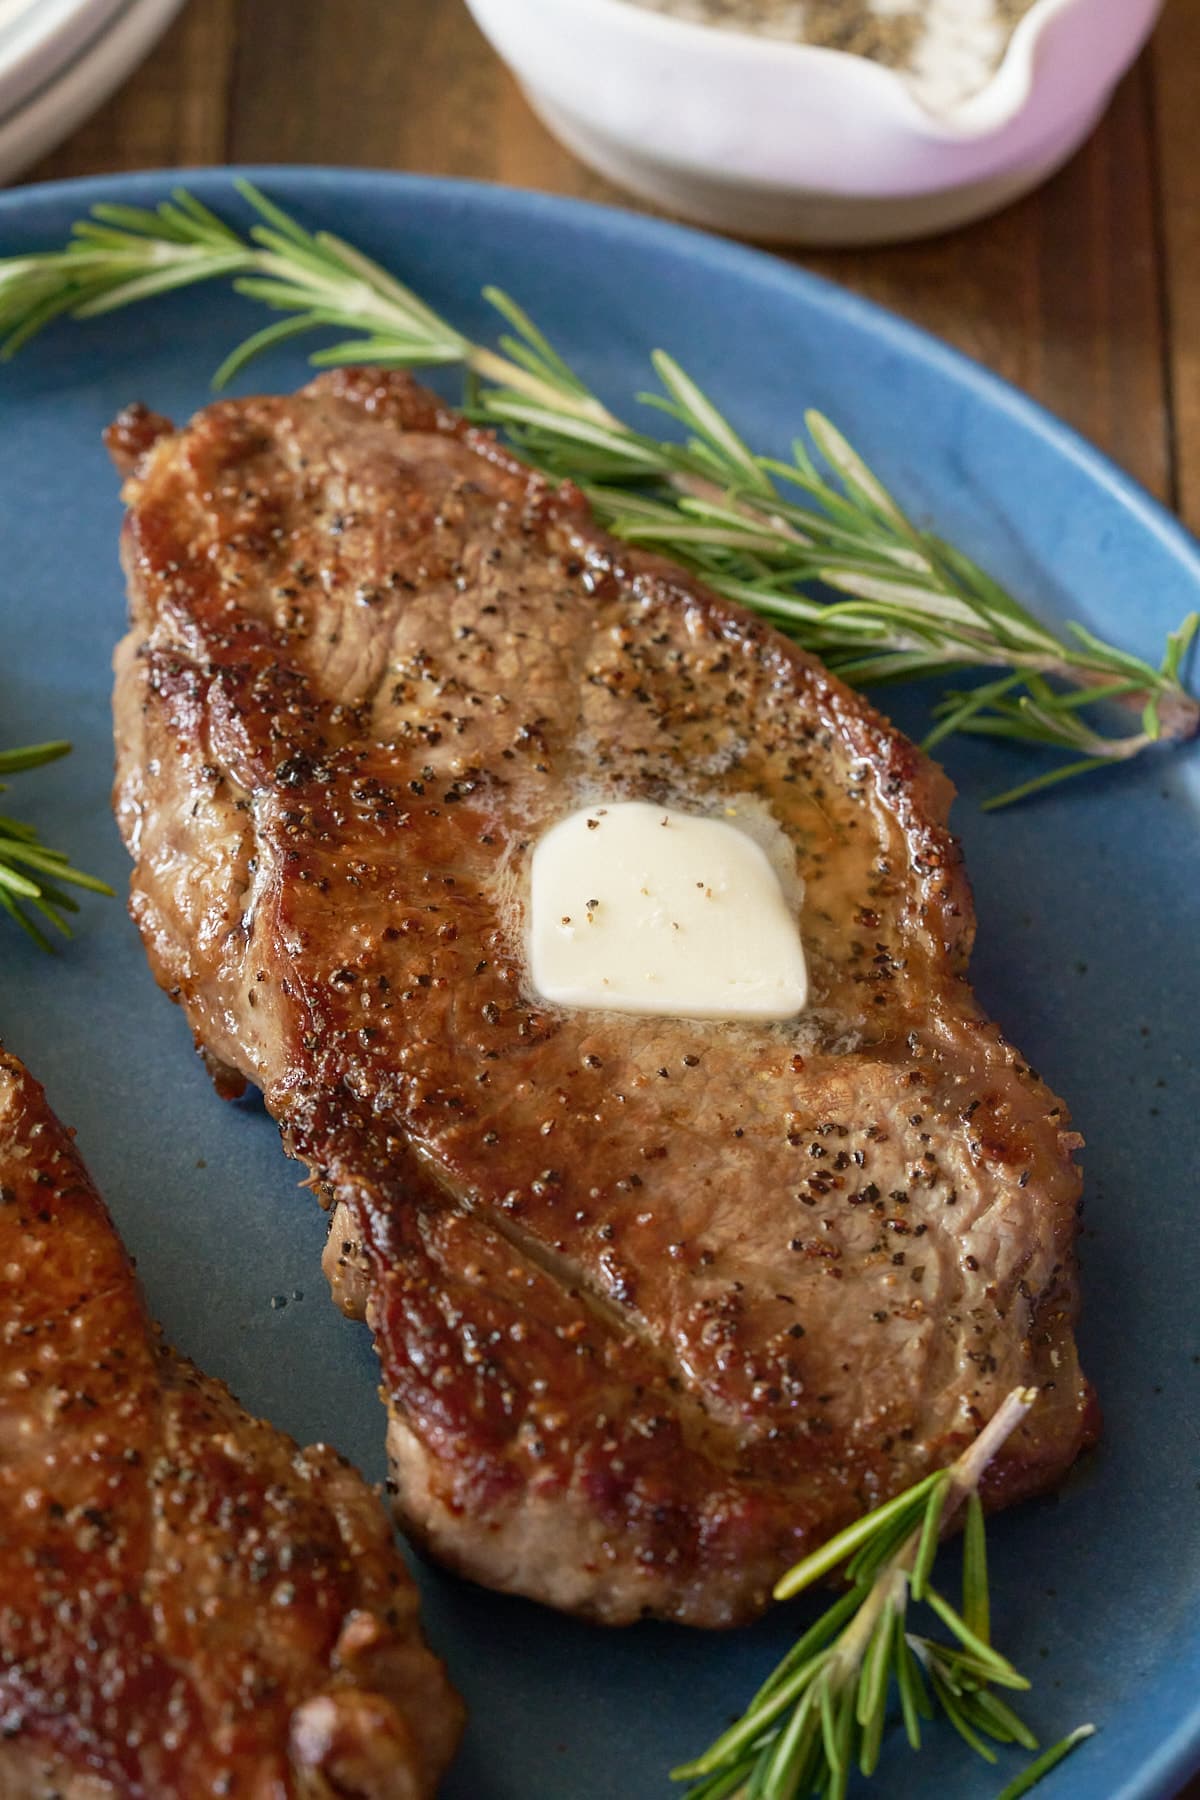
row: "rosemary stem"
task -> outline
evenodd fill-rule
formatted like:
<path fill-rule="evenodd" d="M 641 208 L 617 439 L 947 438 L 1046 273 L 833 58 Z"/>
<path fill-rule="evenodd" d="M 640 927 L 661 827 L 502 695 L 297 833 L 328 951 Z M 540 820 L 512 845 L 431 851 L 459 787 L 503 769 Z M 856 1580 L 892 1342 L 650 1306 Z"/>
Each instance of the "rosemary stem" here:
<path fill-rule="evenodd" d="M 1180 688 L 1165 688 L 1159 704 L 1159 715 L 1160 734 L 1162 738 L 1178 742 L 1190 741 L 1200 733 L 1200 700 Z"/>
<path fill-rule="evenodd" d="M 316 330 L 352 333 L 312 356 L 318 367 L 366 361 L 404 368 L 459 366 L 467 377 L 471 418 L 506 432 L 515 449 L 551 479 L 577 482 L 616 536 L 677 558 L 717 591 L 768 618 L 854 685 L 950 676 L 959 671 L 1003 672 L 939 703 L 931 745 L 963 732 L 1033 745 L 1070 759 L 993 800 L 1002 805 L 1086 771 L 1130 760 L 1155 743 L 1186 740 L 1200 733 L 1200 703 L 1183 687 L 1183 662 L 1200 626 L 1193 612 L 1171 633 L 1157 665 L 1109 643 L 1078 623 L 1050 629 L 954 546 L 913 523 L 835 424 L 809 411 L 788 460 L 757 453 L 673 357 L 659 349 L 650 358 L 660 388 L 639 398 L 673 422 L 665 437 L 625 423 L 580 378 L 516 301 L 492 286 L 483 293 L 509 327 L 494 350 L 467 337 L 385 267 L 328 230 L 309 231 L 248 182 L 234 184 L 257 218 L 248 231 L 237 231 L 182 188 L 153 208 L 104 204 L 76 223 L 67 249 L 0 260 L 0 358 L 8 359 L 57 318 L 92 318 L 206 281 L 231 281 L 235 290 L 283 317 L 251 334 L 220 365 L 218 386 L 263 352 Z M 1140 730 L 1112 731 L 1092 721 L 1101 702 L 1141 712 Z"/>
<path fill-rule="evenodd" d="M 863 1605 L 849 1623 L 838 1640 L 831 1661 L 834 1672 L 831 1678 L 837 1685 L 853 1677 L 861 1665 L 880 1618 L 889 1607 L 903 1613 L 909 1575 L 914 1563 L 921 1536 L 919 1528 L 908 1537 L 876 1580 Z"/>
<path fill-rule="evenodd" d="M 989 1422 L 950 1468 L 950 1483 L 942 1513 L 943 1528 L 950 1522 L 961 1504 L 978 1488 L 987 1469 L 1013 1432 L 1022 1422 L 1038 1399 L 1038 1389 L 1030 1387 L 1013 1389 Z"/>

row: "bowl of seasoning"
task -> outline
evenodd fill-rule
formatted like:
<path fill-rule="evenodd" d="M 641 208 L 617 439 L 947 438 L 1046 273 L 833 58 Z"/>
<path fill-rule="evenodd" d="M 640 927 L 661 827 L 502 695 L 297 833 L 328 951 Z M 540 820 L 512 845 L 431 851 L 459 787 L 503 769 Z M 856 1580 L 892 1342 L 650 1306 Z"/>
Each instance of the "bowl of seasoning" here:
<path fill-rule="evenodd" d="M 1164 0 L 467 0 L 478 23 L 517 76 L 537 112 L 562 143 L 602 174 L 647 201 L 710 227 L 765 241 L 830 245 L 892 242 L 949 229 L 1003 206 L 1051 175 L 1087 137 L 1154 24 Z"/>

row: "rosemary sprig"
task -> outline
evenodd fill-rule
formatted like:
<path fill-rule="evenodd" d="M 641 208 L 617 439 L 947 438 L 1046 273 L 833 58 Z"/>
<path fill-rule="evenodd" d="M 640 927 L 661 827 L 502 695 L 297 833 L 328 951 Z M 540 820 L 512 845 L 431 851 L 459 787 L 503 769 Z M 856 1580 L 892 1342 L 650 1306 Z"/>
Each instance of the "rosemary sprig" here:
<path fill-rule="evenodd" d="M 258 217 L 244 237 L 183 189 L 153 210 L 104 204 L 76 224 L 66 249 L 0 260 L 0 355 L 9 357 L 58 316 L 93 317 L 190 284 L 221 278 L 281 316 L 235 348 L 215 375 L 220 387 L 266 349 L 321 328 L 348 334 L 311 357 L 318 366 L 365 361 L 401 367 L 461 366 L 473 416 L 504 429 L 519 451 L 546 472 L 578 482 L 615 535 L 661 551 L 699 572 L 716 590 L 765 616 L 858 686 L 987 670 L 999 673 L 938 703 L 928 748 L 959 731 L 1046 748 L 1069 758 L 986 803 L 996 807 L 1086 771 L 1130 759 L 1156 743 L 1189 738 L 1200 728 L 1200 706 L 1183 686 L 1182 665 L 1200 622 L 1194 611 L 1171 633 L 1158 666 L 1107 643 L 1076 623 L 1057 633 L 1041 622 L 960 551 L 915 525 L 834 425 L 812 411 L 788 461 L 756 454 L 673 358 L 659 350 L 651 359 L 661 387 L 640 401 L 670 418 L 672 436 L 656 437 L 622 422 L 580 380 L 515 301 L 495 288 L 484 291 L 506 324 L 497 351 L 471 341 L 373 260 L 329 232 L 310 233 L 246 181 L 237 188 Z M 1105 702 L 1140 714 L 1136 730 L 1107 730 L 1093 710 Z"/>
<path fill-rule="evenodd" d="M 72 867 L 66 854 L 43 844 L 36 828 L 20 820 L 0 814 L 0 909 L 25 930 L 39 947 L 50 952 L 54 946 L 35 920 L 37 914 L 66 938 L 72 935 L 65 916 L 79 911 L 78 903 L 64 888 L 69 886 L 111 896 L 113 890 L 104 882 Z M 72 746 L 64 741 L 56 741 L 0 752 L 0 777 L 40 767 L 67 754 Z M 0 779 L 0 793 L 6 792 L 9 784 Z"/>
<path fill-rule="evenodd" d="M 672 1771 L 672 1780 L 691 1783 L 687 1800 L 797 1800 L 812 1795 L 842 1800 L 855 1763 L 869 1777 L 879 1761 L 891 1690 L 895 1689 L 907 1739 L 914 1750 L 921 1746 L 921 1723 L 941 1711 L 970 1746 L 989 1762 L 997 1761 L 993 1742 L 1037 1749 L 1036 1738 L 995 1689 L 1026 1690 L 1030 1684 L 992 1644 L 983 1514 L 978 1488 L 987 1466 L 1036 1400 L 1037 1389 L 1016 1389 L 959 1459 L 863 1517 L 796 1565 L 777 1583 L 775 1598 L 787 1600 L 844 1565 L 849 1588 L 808 1630 L 768 1677 L 742 1716 L 700 1756 Z M 965 1506 L 962 1606 L 956 1610 L 931 1582 L 940 1537 Z M 1090 1731 L 1084 1726 L 1033 1764 L 1005 1794 L 1023 1793 Z M 925 1603 L 950 1634 L 950 1642 L 913 1632 L 908 1623 L 909 1602 Z"/>

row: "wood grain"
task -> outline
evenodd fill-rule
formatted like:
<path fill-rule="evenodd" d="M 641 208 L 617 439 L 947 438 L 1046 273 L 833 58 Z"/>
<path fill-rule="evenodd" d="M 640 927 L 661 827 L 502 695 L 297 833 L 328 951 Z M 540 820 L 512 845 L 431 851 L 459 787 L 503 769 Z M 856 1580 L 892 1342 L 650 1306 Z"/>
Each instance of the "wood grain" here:
<path fill-rule="evenodd" d="M 242 0 L 240 39 L 232 101 L 230 159 L 317 162 L 384 167 L 486 179 L 591 198 L 618 199 L 617 192 L 585 170 L 544 131 L 462 5 L 440 0 L 399 0 L 388 13 L 374 0 L 344 0 L 336 7 L 291 8 L 275 0 Z M 310 96 L 313 104 L 296 105 L 297 94 Z"/>
<path fill-rule="evenodd" d="M 234 45 L 237 0 L 203 0 L 187 7 L 147 60 L 113 99 L 67 141 L 29 173 L 27 179 L 35 180 L 146 168 L 190 166 L 225 162 L 228 127 L 227 86 Z"/>
<path fill-rule="evenodd" d="M 1200 0 L 1169 0 L 1152 49 L 1123 84 L 1091 142 L 1041 191 L 976 227 L 931 242 L 882 250 L 803 255 L 794 259 L 912 318 L 1004 375 L 1082 431 L 1157 495 L 1173 500 L 1194 529 L 1200 524 Z M 544 130 L 457 0 L 194 0 L 143 68 L 97 116 L 31 174 L 36 179 L 138 168 L 246 161 L 371 165 L 466 176 L 629 205 L 613 188 L 575 162 Z M 1200 1800 L 1200 1779 L 1179 1799 Z"/>
<path fill-rule="evenodd" d="M 1193 0 L 1170 0 L 1152 47 L 1157 93 L 1157 143 L 1161 186 L 1162 248 L 1165 277 L 1165 361 L 1174 404 L 1175 504 L 1192 530 L 1200 530 L 1200 136 L 1198 132 L 1198 104 L 1200 100 L 1200 9 Z"/>

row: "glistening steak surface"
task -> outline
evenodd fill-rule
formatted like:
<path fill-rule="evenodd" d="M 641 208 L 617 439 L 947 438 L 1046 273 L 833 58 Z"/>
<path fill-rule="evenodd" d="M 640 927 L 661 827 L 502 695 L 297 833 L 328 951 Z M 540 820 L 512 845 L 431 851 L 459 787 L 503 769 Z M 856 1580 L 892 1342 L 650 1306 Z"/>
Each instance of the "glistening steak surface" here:
<path fill-rule="evenodd" d="M 109 439 L 131 477 L 124 540 L 133 625 L 117 656 L 118 819 L 135 861 L 131 904 L 157 978 L 178 1001 L 222 1081 L 252 1080 L 335 1212 L 331 1259 L 346 1301 L 365 1302 L 383 1364 L 400 1513 L 436 1554 L 479 1579 L 615 1622 L 650 1613 L 713 1626 L 753 1616 L 779 1572 L 813 1541 L 956 1452 L 1016 1383 L 1041 1385 L 1046 1396 L 992 1470 L 990 1500 L 1007 1503 L 1058 1480 L 1092 1429 L 1074 1345 L 1076 1172 L 1065 1109 L 979 1010 L 963 977 L 974 923 L 940 772 L 817 662 L 669 566 L 612 542 L 570 489 L 556 492 L 402 376 L 361 370 L 324 376 L 296 396 L 219 403 L 180 433 L 135 408 Z M 571 807 L 627 796 L 715 811 L 732 795 L 765 808 L 796 849 L 814 1002 L 798 1024 L 749 1028 L 552 1010 L 527 991 L 521 924 L 528 845 Z"/>
<path fill-rule="evenodd" d="M 227 1391 L 166 1346 L 148 1317 L 128 1258 L 72 1144 L 29 1073 L 0 1049 L 0 1758 L 0 1800 L 192 1800 L 203 1793 L 252 1800 L 421 1800 L 431 1795 L 458 1737 L 462 1709 L 418 1632 L 416 1592 L 393 1542 L 384 1510 L 354 1471 L 326 1447 L 305 1449 L 246 1414 Z"/>

